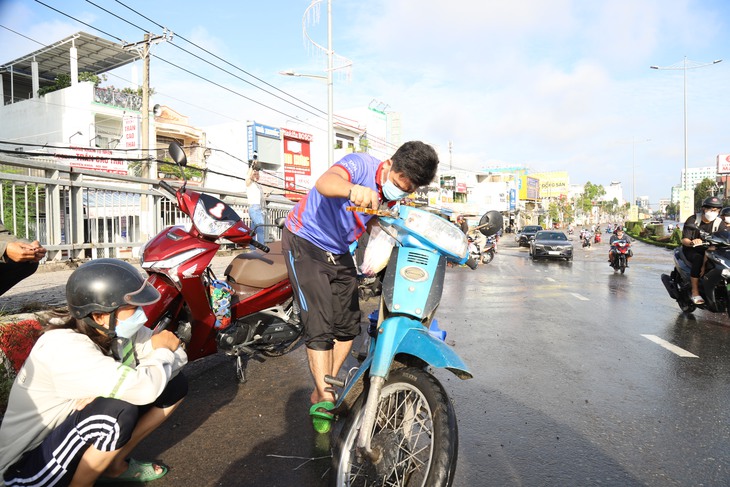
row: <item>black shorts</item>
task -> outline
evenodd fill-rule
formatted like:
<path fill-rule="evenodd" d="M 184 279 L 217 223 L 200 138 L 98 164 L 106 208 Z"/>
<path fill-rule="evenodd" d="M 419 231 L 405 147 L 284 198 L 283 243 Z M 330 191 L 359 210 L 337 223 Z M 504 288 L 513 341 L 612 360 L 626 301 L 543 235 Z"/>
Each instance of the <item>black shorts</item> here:
<path fill-rule="evenodd" d="M 153 407 L 164 408 L 174 405 L 187 394 L 188 386 L 186 377 L 181 373 L 168 382 L 166 387 L 154 403 L 147 405 L 139 406 L 117 399 L 98 397 L 79 411 L 75 411 L 46 436 L 42 443 L 35 448 L 25 453 L 21 459 L 7 469 L 3 476 L 6 484 L 12 481 L 17 485 L 51 485 L 61 487 L 69 485 L 75 473 L 81 458 L 88 448 L 93 445 L 98 451 L 111 452 L 121 449 L 130 439 L 140 417 Z"/>
<path fill-rule="evenodd" d="M 330 254 L 308 241 L 295 235 L 285 227 L 282 238 L 282 246 L 295 298 L 299 304 L 307 347 L 314 350 L 332 350 L 335 341 L 350 341 L 360 334 L 360 311 L 359 307 L 357 273 L 351 253 L 339 254 Z"/>

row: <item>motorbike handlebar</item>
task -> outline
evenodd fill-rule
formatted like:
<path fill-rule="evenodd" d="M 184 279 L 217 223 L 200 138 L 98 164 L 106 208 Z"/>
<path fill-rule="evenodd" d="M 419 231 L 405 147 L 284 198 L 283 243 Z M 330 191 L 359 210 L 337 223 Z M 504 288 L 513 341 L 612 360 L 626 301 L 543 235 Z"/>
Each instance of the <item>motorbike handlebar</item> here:
<path fill-rule="evenodd" d="M 469 257 L 465 264 L 470 268 L 473 270 L 477 269 L 478 265 L 478 263 L 471 257 Z"/>
<path fill-rule="evenodd" d="M 159 185 L 164 189 L 174 195 L 178 191 L 174 188 L 168 183 L 164 180 L 160 180 Z"/>
<path fill-rule="evenodd" d="M 266 245 L 262 244 L 255 240 L 251 240 L 250 245 L 266 253 L 270 252 L 270 248 Z"/>

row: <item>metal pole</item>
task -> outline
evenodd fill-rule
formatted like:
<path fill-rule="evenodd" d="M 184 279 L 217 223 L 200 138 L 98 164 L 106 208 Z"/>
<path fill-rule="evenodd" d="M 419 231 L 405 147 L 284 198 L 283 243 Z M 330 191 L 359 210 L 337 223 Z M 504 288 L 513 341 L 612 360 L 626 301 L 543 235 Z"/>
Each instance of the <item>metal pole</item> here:
<path fill-rule="evenodd" d="M 328 5 L 327 9 L 328 13 L 328 62 L 327 77 L 328 99 L 328 111 L 327 115 L 328 131 L 328 167 L 331 167 L 334 163 L 334 139 L 333 116 L 333 72 L 334 68 L 333 61 L 334 53 L 332 43 L 332 0 L 328 0 Z"/>
<path fill-rule="evenodd" d="M 686 78 L 687 67 L 686 66 L 687 58 L 685 55 L 683 63 L 684 82 L 683 83 L 684 87 L 683 91 L 684 105 L 684 176 L 684 180 L 683 189 L 687 191 L 688 173 L 688 148 L 687 111 L 687 76 Z"/>

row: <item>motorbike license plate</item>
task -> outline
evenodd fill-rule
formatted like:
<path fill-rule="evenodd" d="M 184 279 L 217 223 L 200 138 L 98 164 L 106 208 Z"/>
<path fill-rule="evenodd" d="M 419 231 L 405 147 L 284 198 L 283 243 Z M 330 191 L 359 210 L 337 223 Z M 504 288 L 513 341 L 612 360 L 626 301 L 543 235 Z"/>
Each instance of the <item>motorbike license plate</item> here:
<path fill-rule="evenodd" d="M 554 251 L 548 251 L 548 254 L 551 255 L 560 255 L 560 251 L 556 251 L 552 250 Z"/>

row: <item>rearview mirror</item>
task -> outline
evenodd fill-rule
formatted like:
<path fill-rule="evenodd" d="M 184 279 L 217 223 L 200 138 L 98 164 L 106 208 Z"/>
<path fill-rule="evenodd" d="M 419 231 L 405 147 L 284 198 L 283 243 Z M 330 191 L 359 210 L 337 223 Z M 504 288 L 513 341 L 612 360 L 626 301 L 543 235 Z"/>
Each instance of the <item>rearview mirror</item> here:
<path fill-rule="evenodd" d="M 488 237 L 496 234 L 503 226 L 503 218 L 501 214 L 497 211 L 492 210 L 484 214 L 479 221 L 477 228 L 484 236 Z"/>
<path fill-rule="evenodd" d="M 187 159 L 184 151 L 180 145 L 176 142 L 172 142 L 169 146 L 169 151 L 170 155 L 175 162 L 179 165 L 183 167 L 187 165 Z"/>

